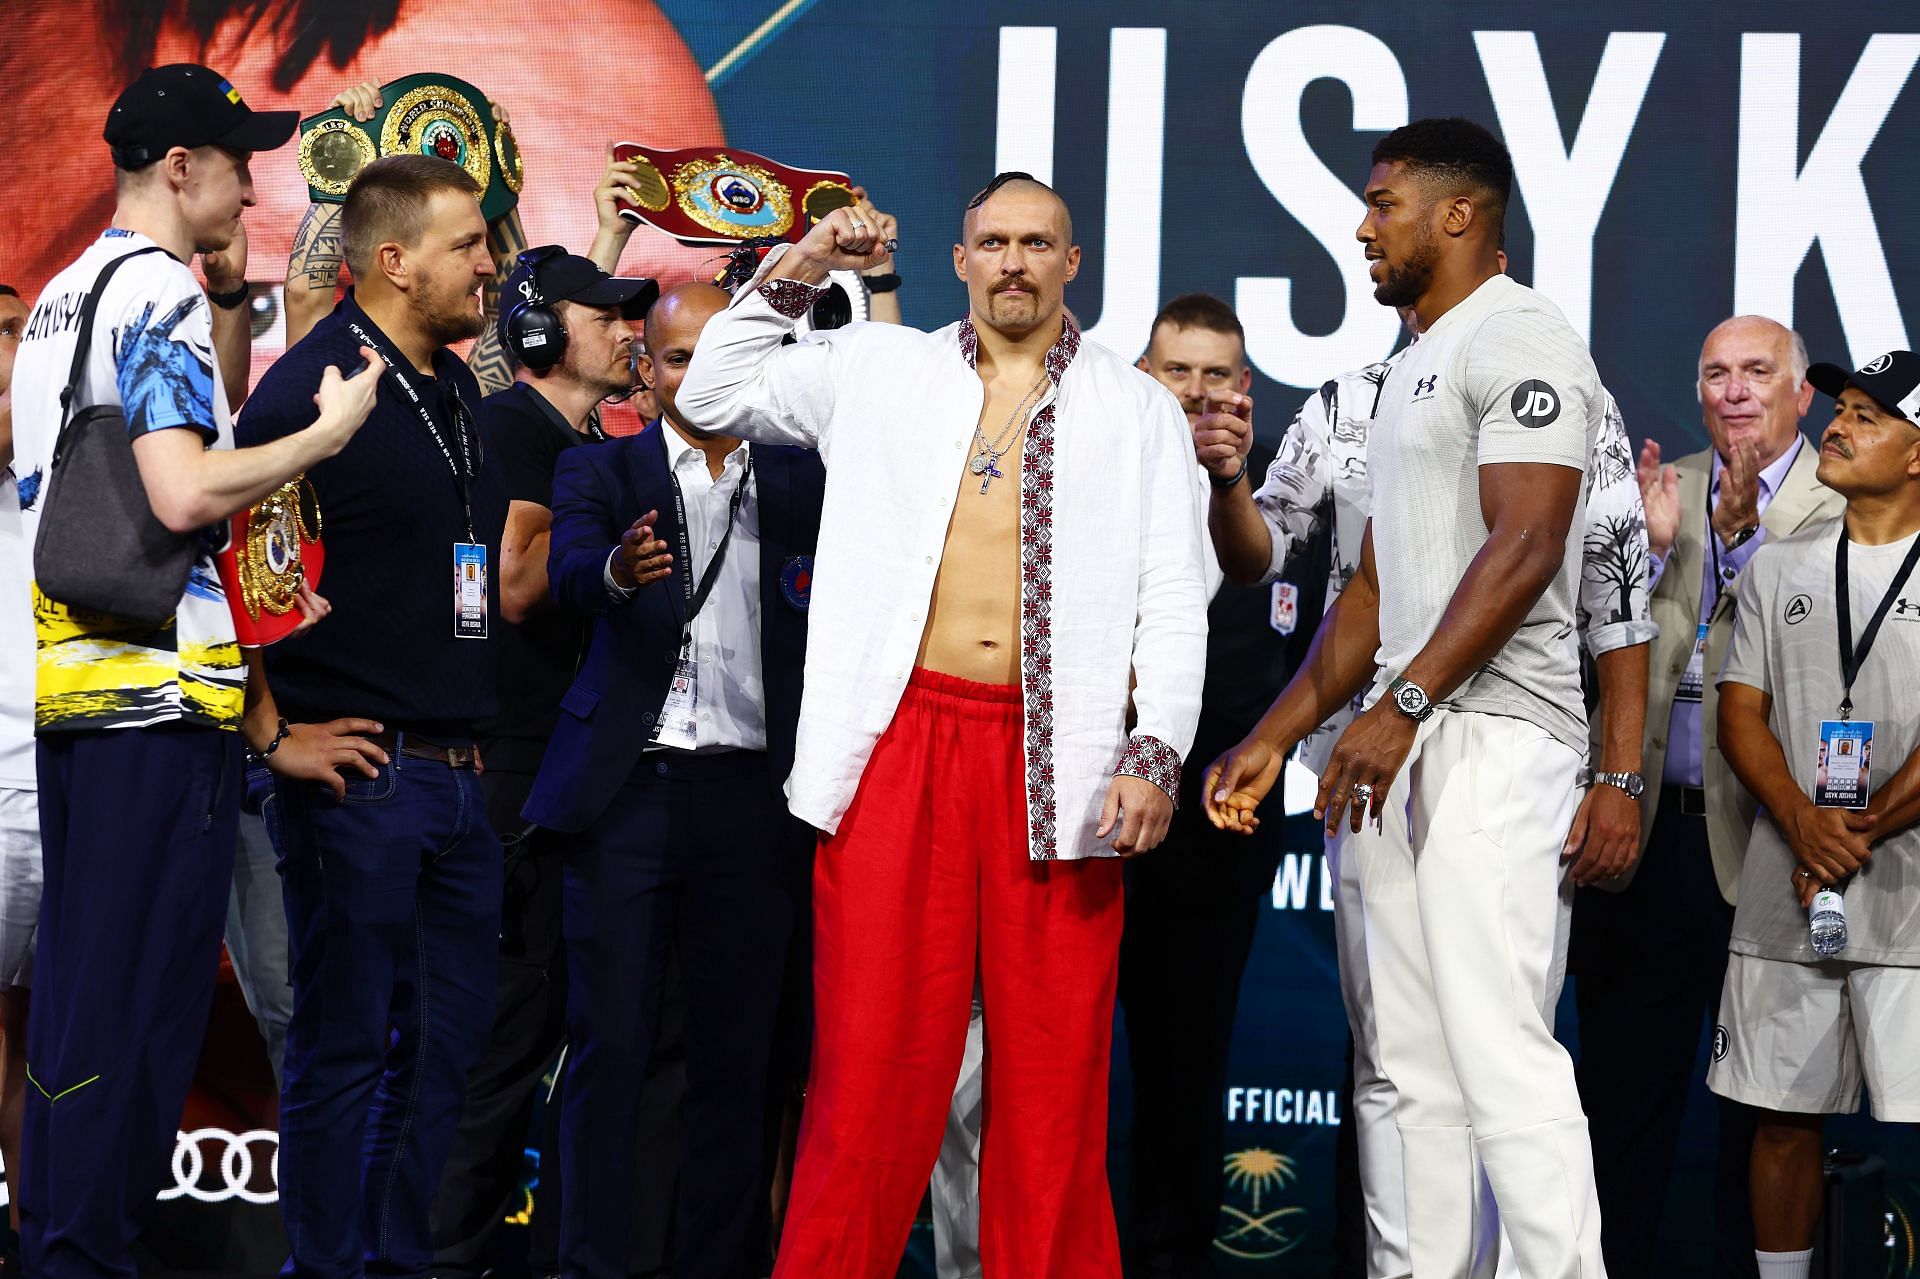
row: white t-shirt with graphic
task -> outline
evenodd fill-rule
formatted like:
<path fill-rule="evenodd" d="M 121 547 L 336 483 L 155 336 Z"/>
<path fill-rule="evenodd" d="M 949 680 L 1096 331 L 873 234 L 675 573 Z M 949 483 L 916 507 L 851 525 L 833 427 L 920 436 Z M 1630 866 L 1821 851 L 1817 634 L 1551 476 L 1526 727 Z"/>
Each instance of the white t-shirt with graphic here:
<path fill-rule="evenodd" d="M 158 626 L 68 609 L 33 590 L 38 650 L 36 724 L 39 731 L 143 726 L 177 721 L 237 729 L 242 711 L 245 668 L 212 552 L 225 523 L 205 533 L 175 616 Z M 118 403 L 132 438 L 163 429 L 194 429 L 209 448 L 233 448 L 231 416 L 213 345 L 209 303 L 188 266 L 163 251 L 141 255 L 117 269 L 100 302 L 73 409 Z M 29 316 L 16 360 L 12 386 L 17 484 L 24 544 L 32 548 L 62 413 L 60 401 L 78 338 L 82 307 L 108 261 L 154 245 L 147 237 L 113 228 L 49 282 Z"/>

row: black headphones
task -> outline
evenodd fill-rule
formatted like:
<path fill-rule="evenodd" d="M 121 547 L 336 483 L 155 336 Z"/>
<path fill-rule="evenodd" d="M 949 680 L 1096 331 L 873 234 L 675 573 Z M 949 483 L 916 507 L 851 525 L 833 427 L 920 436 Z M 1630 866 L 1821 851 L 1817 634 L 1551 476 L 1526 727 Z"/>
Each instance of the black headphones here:
<path fill-rule="evenodd" d="M 538 283 L 537 268 L 540 263 L 565 254 L 561 246 L 544 246 L 520 252 L 516 265 L 526 270 L 526 277 L 520 283 L 521 296 L 510 303 L 500 322 L 500 334 L 503 343 L 518 362 L 536 372 L 545 372 L 561 363 L 567 344 L 567 333 L 563 320 L 542 293 Z"/>

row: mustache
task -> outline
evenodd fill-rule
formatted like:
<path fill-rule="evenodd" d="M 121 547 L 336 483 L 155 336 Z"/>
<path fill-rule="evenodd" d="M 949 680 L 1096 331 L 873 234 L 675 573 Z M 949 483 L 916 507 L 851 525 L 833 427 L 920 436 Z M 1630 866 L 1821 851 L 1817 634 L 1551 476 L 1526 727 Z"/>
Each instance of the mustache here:
<path fill-rule="evenodd" d="M 1830 444 L 1847 459 L 1851 460 L 1854 455 L 1852 448 L 1839 431 L 1830 430 L 1823 434 L 1820 447 L 1824 448 Z"/>
<path fill-rule="evenodd" d="M 997 294 L 1013 288 L 1019 288 L 1029 292 L 1033 292 L 1033 287 L 1030 281 L 1023 275 L 1010 277 L 991 288 L 990 293 Z"/>

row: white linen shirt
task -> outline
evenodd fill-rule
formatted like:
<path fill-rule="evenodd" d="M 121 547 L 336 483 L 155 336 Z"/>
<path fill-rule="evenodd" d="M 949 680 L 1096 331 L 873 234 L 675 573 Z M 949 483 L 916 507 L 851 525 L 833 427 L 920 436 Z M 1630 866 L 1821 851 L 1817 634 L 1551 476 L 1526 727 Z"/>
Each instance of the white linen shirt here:
<path fill-rule="evenodd" d="M 767 745 L 760 623 L 761 575 L 757 483 L 750 482 L 736 518 L 727 554 L 710 594 L 691 627 L 697 674 L 696 753 L 733 749 L 764 751 Z M 662 585 L 683 591 L 682 572 L 697 586 L 726 532 L 730 504 L 737 486 L 742 483 L 750 447 L 744 443 L 727 455 L 719 479 L 712 478 L 705 454 L 687 443 L 667 422 L 661 422 L 668 464 L 681 489 L 686 508 L 691 564 L 676 564 L 674 574 Z M 677 559 L 680 548 L 669 543 Z"/>
<path fill-rule="evenodd" d="M 1021 475 L 1021 659 L 1029 853 L 1034 860 L 1112 855 L 1094 833 L 1112 775 L 1139 775 L 1174 797 L 1199 714 L 1206 646 L 1203 515 L 1189 428 L 1175 399 L 1148 375 L 1080 336 L 1071 319 L 1046 361 L 1050 383 L 1031 421 Z M 793 281 L 755 279 L 706 327 L 675 402 L 698 428 L 766 443 L 816 447 L 826 466 L 826 485 L 812 590 L 803 700 L 788 795 L 794 815 L 832 834 L 851 804 L 868 758 L 893 717 L 916 657 L 984 395 L 975 367 L 978 339 L 968 319 L 932 333 L 889 324 L 858 324 L 781 344 L 821 290 Z M 1130 672 L 1137 726 L 1127 732 Z"/>

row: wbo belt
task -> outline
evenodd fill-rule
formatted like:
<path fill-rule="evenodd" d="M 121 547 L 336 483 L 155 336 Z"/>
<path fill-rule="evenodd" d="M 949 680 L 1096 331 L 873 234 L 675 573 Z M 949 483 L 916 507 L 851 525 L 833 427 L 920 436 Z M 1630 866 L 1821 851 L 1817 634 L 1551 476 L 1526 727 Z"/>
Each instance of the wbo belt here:
<path fill-rule="evenodd" d="M 1707 815 L 1705 792 L 1702 787 L 1683 785 L 1668 785 L 1663 787 L 1660 798 L 1660 807 L 1673 809 L 1683 815 L 1703 817 Z"/>
<path fill-rule="evenodd" d="M 440 762 L 453 769 L 473 769 L 479 766 L 480 759 L 477 745 L 469 741 L 463 742 L 445 743 L 404 731 L 387 731 L 376 734 L 367 735 L 367 739 L 385 751 L 389 757 L 399 756 Z"/>

